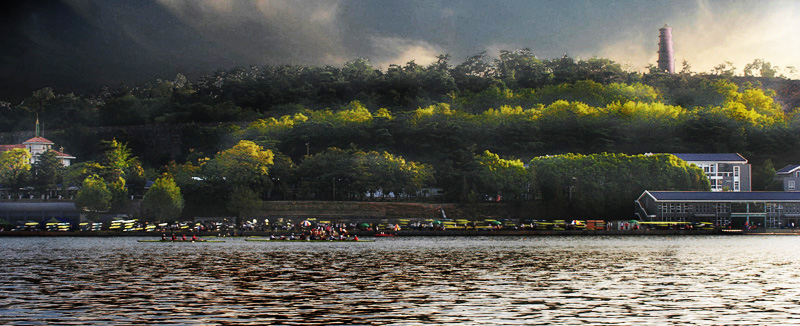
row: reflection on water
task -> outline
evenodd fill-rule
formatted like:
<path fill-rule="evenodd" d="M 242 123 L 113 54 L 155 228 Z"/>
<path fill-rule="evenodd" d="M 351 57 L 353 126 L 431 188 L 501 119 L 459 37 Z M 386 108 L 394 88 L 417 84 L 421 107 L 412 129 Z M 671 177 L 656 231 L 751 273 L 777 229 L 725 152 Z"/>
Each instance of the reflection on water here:
<path fill-rule="evenodd" d="M 248 242 L 236 238 L 223 243 L 138 243 L 132 238 L 0 238 L 0 324 L 215 324 L 219 325 L 306 324 L 573 324 L 630 324 L 635 323 L 726 324 L 739 323 L 762 324 L 791 323 L 800 312 L 800 238 L 739 236 L 719 237 L 566 237 L 408 238 L 380 239 L 372 243 L 290 243 Z"/>

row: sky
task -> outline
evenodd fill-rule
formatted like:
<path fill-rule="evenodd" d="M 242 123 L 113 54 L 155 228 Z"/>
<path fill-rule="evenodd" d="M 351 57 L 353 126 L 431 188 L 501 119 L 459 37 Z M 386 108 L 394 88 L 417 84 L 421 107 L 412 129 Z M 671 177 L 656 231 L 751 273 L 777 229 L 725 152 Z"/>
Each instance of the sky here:
<path fill-rule="evenodd" d="M 732 61 L 739 74 L 744 65 L 759 57 L 780 67 L 800 67 L 800 18 L 800 1 L 676 0 L 669 1 L 639 0 L 562 0 L 556 1 L 458 0 L 446 1 L 424 0 L 159 0 L 11 0 L 0 4 L 0 98 L 21 98 L 38 88 L 54 87 L 58 93 L 90 91 L 105 86 L 142 83 L 160 78 L 171 80 L 178 72 L 192 78 L 238 66 L 274 64 L 339 65 L 360 57 L 369 59 L 375 67 L 385 69 L 391 64 L 402 65 L 412 60 L 419 64 L 431 63 L 438 54 L 450 54 L 453 65 L 483 51 L 494 57 L 502 50 L 529 48 L 540 58 L 547 59 L 567 55 L 580 58 L 605 57 L 625 65 L 632 70 L 643 71 L 647 65 L 657 63 L 658 28 L 668 23 L 672 28 L 677 70 L 685 59 L 695 72 L 707 72 L 724 61 Z"/>

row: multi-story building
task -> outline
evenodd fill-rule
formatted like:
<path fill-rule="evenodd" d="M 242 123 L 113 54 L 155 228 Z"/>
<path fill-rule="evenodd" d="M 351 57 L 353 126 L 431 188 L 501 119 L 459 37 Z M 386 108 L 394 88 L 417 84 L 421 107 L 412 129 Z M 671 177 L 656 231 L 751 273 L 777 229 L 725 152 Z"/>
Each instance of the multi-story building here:
<path fill-rule="evenodd" d="M 800 191 L 800 165 L 787 165 L 781 169 L 776 172 L 776 179 L 782 183 L 784 191 Z"/>
<path fill-rule="evenodd" d="M 712 222 L 719 226 L 725 226 L 731 224 L 737 228 L 741 228 L 745 225 L 759 225 L 769 228 L 779 228 L 794 225 L 800 225 L 800 192 L 705 192 L 683 191 L 645 191 L 635 202 L 636 208 L 635 213 L 642 221 L 676 222 Z"/>
<path fill-rule="evenodd" d="M 702 169 L 709 180 L 711 184 L 711 191 L 732 191 L 736 192 L 745 191 L 751 191 L 751 167 L 747 160 L 738 153 L 671 153 L 690 164 L 694 164 Z"/>

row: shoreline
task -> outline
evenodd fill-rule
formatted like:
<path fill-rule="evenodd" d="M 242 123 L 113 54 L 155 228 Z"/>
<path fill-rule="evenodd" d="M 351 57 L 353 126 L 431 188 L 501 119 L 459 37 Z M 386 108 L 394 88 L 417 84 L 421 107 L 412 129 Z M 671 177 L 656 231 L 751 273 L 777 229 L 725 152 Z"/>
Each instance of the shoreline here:
<path fill-rule="evenodd" d="M 483 236 L 591 236 L 614 235 L 612 236 L 683 235 L 689 236 L 694 235 L 800 235 L 800 230 L 761 230 L 750 232 L 744 232 L 740 230 L 673 230 L 641 229 L 639 230 L 455 230 L 451 231 L 431 230 L 418 231 L 414 230 L 391 232 L 399 237 L 442 237 Z M 104 231 L 68 231 L 64 232 L 52 231 L 7 231 L 0 233 L 0 237 L 159 237 L 164 232 L 138 232 Z M 301 233 L 297 231 L 245 231 L 236 233 L 236 236 L 220 236 L 234 238 L 279 236 Z M 356 231 L 349 234 L 361 237 L 373 237 L 376 233 L 372 231 Z M 196 234 L 200 237 L 217 237 L 222 232 L 202 232 Z M 175 232 L 176 235 L 191 234 L 193 232 Z"/>

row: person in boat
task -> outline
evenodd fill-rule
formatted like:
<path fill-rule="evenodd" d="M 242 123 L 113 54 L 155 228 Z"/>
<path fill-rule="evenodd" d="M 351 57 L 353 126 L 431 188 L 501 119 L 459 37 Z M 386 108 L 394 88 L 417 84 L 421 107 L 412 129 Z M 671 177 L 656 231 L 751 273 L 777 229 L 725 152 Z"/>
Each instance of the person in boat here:
<path fill-rule="evenodd" d="M 192 241 L 197 241 L 199 240 L 196 234 L 193 234 L 192 237 Z"/>
<path fill-rule="evenodd" d="M 176 241 L 177 240 L 175 235 L 173 232 L 171 236 L 172 241 Z"/>
<path fill-rule="evenodd" d="M 165 234 L 162 234 L 162 238 L 161 239 L 162 241 L 166 241 L 167 239 Z"/>
<path fill-rule="evenodd" d="M 358 237 L 356 234 L 354 237 L 354 241 L 359 241 Z"/>
<path fill-rule="evenodd" d="M 184 233 L 182 236 L 182 241 L 187 241 L 186 235 Z"/>
<path fill-rule="evenodd" d="M 275 240 L 276 238 L 274 234 L 272 235 L 270 235 L 270 240 Z"/>

